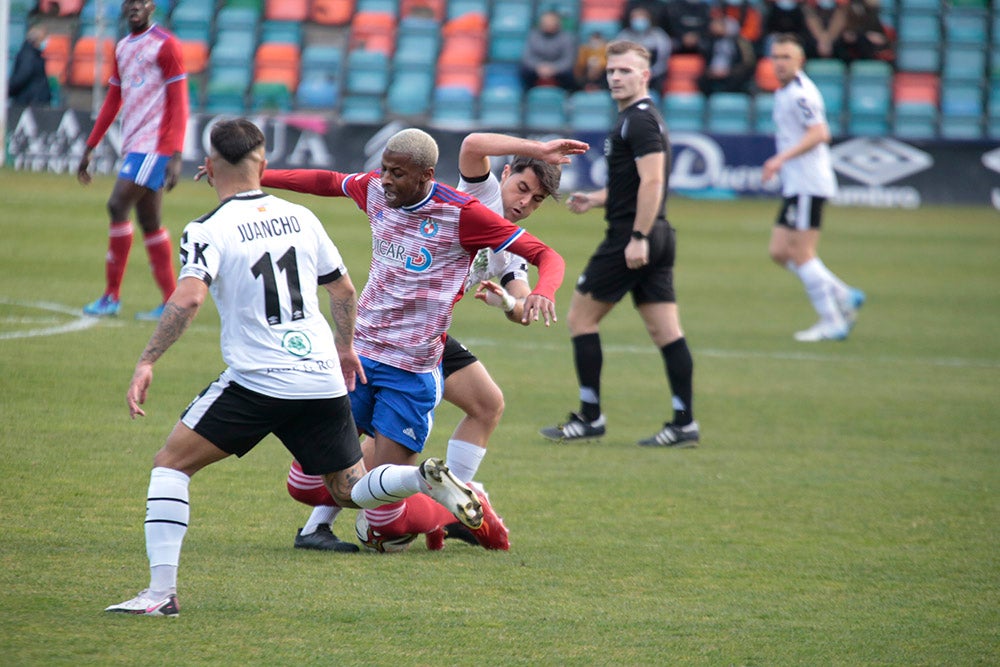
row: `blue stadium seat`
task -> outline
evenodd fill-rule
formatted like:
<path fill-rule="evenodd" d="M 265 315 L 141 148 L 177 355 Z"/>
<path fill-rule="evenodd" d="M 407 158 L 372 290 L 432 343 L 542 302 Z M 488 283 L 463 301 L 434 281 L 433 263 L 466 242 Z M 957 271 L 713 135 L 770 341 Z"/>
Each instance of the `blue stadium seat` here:
<path fill-rule="evenodd" d="M 520 62 L 522 55 L 524 51 L 527 38 L 527 33 L 511 33 L 496 35 L 491 33 L 489 40 L 489 46 L 488 53 L 490 62 L 515 63 Z"/>
<path fill-rule="evenodd" d="M 489 26 L 491 34 L 506 34 L 515 33 L 520 34 L 529 32 L 534 23 L 532 3 L 519 0 L 495 0 Z"/>
<path fill-rule="evenodd" d="M 240 30 L 256 32 L 261 16 L 261 12 L 250 7 L 234 6 L 224 6 L 218 12 L 216 16 L 216 25 L 218 30 Z"/>
<path fill-rule="evenodd" d="M 888 86 L 891 85 L 893 73 L 891 65 L 885 61 L 875 60 L 856 60 L 850 66 L 848 72 L 849 80 L 852 87 L 856 84 L 867 84 L 871 83 Z"/>
<path fill-rule="evenodd" d="M 566 106 L 567 94 L 565 90 L 555 87 L 533 87 L 526 92 L 524 102 L 524 123 L 527 128 L 533 130 L 561 130 L 567 125 Z"/>
<path fill-rule="evenodd" d="M 521 125 L 522 115 L 522 104 L 523 94 L 520 86 L 514 87 L 496 87 L 484 86 L 479 102 L 479 122 L 482 127 L 496 129 L 508 129 L 517 128 Z"/>
<path fill-rule="evenodd" d="M 867 116 L 855 117 L 852 116 L 848 123 L 847 129 L 847 133 L 852 136 L 884 136 L 889 134 L 889 125 L 886 117 Z"/>
<path fill-rule="evenodd" d="M 224 83 L 239 87 L 245 91 L 249 85 L 252 78 L 252 66 L 246 63 L 235 65 L 219 65 L 211 62 L 209 70 L 209 84 L 216 83 Z"/>
<path fill-rule="evenodd" d="M 938 113 L 935 105 L 925 102 L 900 102 L 895 107 L 892 131 L 894 136 L 913 139 L 924 139 L 936 137 L 937 132 Z"/>
<path fill-rule="evenodd" d="M 288 43 L 297 45 L 301 45 L 303 41 L 303 29 L 301 23 L 294 21 L 264 21 L 261 33 L 261 43 Z"/>
<path fill-rule="evenodd" d="M 300 67 L 302 76 L 305 77 L 316 74 L 335 79 L 339 79 L 343 57 L 343 51 L 342 47 L 322 44 L 308 44 L 303 48 Z"/>
<path fill-rule="evenodd" d="M 983 126 L 981 117 L 971 118 L 965 118 L 946 116 L 941 116 L 940 130 L 940 134 L 943 138 L 955 140 L 977 140 L 983 138 Z"/>
<path fill-rule="evenodd" d="M 304 109 L 316 109 L 331 110 L 336 107 L 338 96 L 337 86 L 333 80 L 321 74 L 310 74 L 303 76 L 296 93 L 296 107 Z"/>
<path fill-rule="evenodd" d="M 974 83 L 965 83 L 942 81 L 941 104 L 942 121 L 946 118 L 978 118 L 982 115 L 984 107 L 983 102 L 983 92 L 981 87 Z"/>
<path fill-rule="evenodd" d="M 852 83 L 848 103 L 848 111 L 851 116 L 887 116 L 890 109 L 891 87 L 873 82 Z"/>
<path fill-rule="evenodd" d="M 844 109 L 845 87 L 844 82 L 823 82 L 816 85 L 823 98 L 828 119 L 834 118 L 838 119 L 842 116 Z"/>
<path fill-rule="evenodd" d="M 384 118 L 384 104 L 382 95 L 349 94 L 344 96 L 342 100 L 340 114 L 341 119 L 347 123 L 368 124 L 376 124 L 382 122 Z"/>
<path fill-rule="evenodd" d="M 447 18 L 452 19 L 470 13 L 479 13 L 486 17 L 490 14 L 488 0 L 449 0 L 448 5 Z"/>
<path fill-rule="evenodd" d="M 493 88 L 515 88 L 520 92 L 522 88 L 522 84 L 520 79 L 518 65 L 515 63 L 500 63 L 492 62 L 485 64 L 484 68 L 483 87 L 484 91 Z"/>
<path fill-rule="evenodd" d="M 355 12 L 369 12 L 388 13 L 398 17 L 399 5 L 398 0 L 357 0 L 355 7 Z"/>
<path fill-rule="evenodd" d="M 255 51 L 255 39 L 253 34 L 245 31 L 221 32 L 210 52 L 210 64 L 213 68 L 217 66 L 242 66 L 246 68 L 252 67 L 253 55 Z"/>
<path fill-rule="evenodd" d="M 386 100 L 386 110 L 388 114 L 403 115 L 419 115 L 426 114 L 430 109 L 432 91 L 434 87 L 434 70 L 423 68 L 421 69 L 405 70 L 401 73 L 397 71 L 389 87 Z"/>
<path fill-rule="evenodd" d="M 736 134 L 749 133 L 751 129 L 751 100 L 749 95 L 742 93 L 731 93 L 721 92 L 710 95 L 707 101 L 706 127 L 707 131 L 722 134 Z"/>
<path fill-rule="evenodd" d="M 934 44 L 941 41 L 941 31 L 940 22 L 937 16 L 925 14 L 904 14 L 900 16 L 897 31 L 897 39 L 900 44 Z"/>
<path fill-rule="evenodd" d="M 363 94 L 372 95 L 385 93 L 388 86 L 390 73 L 388 57 L 382 52 L 356 49 L 348 53 L 346 76 L 346 92 L 350 94 Z"/>
<path fill-rule="evenodd" d="M 703 130 L 704 126 L 705 97 L 699 92 L 692 93 L 666 93 L 661 102 L 661 107 L 665 120 L 670 131 L 688 131 L 699 132 Z"/>
<path fill-rule="evenodd" d="M 433 94 L 433 103 L 430 121 L 432 125 L 451 128 L 468 128 L 473 126 L 475 121 L 475 96 L 468 88 L 460 86 L 435 87 Z"/>
<path fill-rule="evenodd" d="M 617 113 L 615 104 L 607 91 L 576 91 L 569 96 L 569 125 L 573 130 L 582 131 L 595 131 L 606 132 L 613 125 Z"/>
<path fill-rule="evenodd" d="M 755 132 L 763 134 L 774 134 L 775 128 L 772 115 L 774 103 L 774 95 L 771 93 L 757 93 L 754 97 L 754 123 L 753 128 Z"/>
<path fill-rule="evenodd" d="M 952 45 L 960 44 L 972 46 L 983 49 L 989 41 L 987 33 L 989 25 L 986 11 L 967 8 L 953 8 L 944 16 L 945 32 L 945 37 L 947 44 Z"/>
<path fill-rule="evenodd" d="M 250 110 L 256 112 L 290 112 L 292 105 L 292 96 L 285 84 L 268 82 L 256 82 L 252 84 L 250 95 Z"/>
<path fill-rule="evenodd" d="M 427 67 L 433 69 L 441 46 L 441 38 L 439 33 L 422 34 L 406 33 L 401 33 L 398 38 L 395 52 L 393 57 L 396 64 L 404 64 L 411 66 Z"/>
<path fill-rule="evenodd" d="M 983 47 L 976 47 L 965 45 L 949 45 L 945 47 L 942 74 L 943 81 L 962 81 L 979 82 L 983 80 L 986 74 L 987 64 L 987 54 Z"/>
<path fill-rule="evenodd" d="M 843 60 L 828 58 L 826 59 L 812 59 L 807 61 L 805 65 L 805 73 L 818 85 L 821 83 L 828 83 L 833 82 L 842 86 L 847 76 L 847 67 Z"/>
<path fill-rule="evenodd" d="M 595 32 L 602 34 L 607 40 L 612 40 L 620 32 L 621 28 L 620 24 L 616 21 L 592 20 L 581 22 L 578 32 L 578 42 L 582 42 L 586 40 Z"/>
<path fill-rule="evenodd" d="M 233 83 L 227 80 L 210 80 L 206 90 L 206 98 L 205 111 L 209 113 L 243 115 L 246 110 L 245 92 L 246 86 Z"/>

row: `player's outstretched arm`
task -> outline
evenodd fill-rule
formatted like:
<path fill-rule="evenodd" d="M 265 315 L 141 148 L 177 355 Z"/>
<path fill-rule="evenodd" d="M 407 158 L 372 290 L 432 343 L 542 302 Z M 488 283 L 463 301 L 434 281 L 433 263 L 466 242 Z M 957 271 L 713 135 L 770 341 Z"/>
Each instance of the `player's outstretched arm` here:
<path fill-rule="evenodd" d="M 571 161 L 569 156 L 585 153 L 590 147 L 587 143 L 571 139 L 561 138 L 543 142 L 496 133 L 473 133 L 466 136 L 461 146 L 459 158 L 459 170 L 464 177 L 478 177 L 490 172 L 489 156 L 500 156 L 517 155 L 539 159 L 551 164 L 567 164 Z"/>

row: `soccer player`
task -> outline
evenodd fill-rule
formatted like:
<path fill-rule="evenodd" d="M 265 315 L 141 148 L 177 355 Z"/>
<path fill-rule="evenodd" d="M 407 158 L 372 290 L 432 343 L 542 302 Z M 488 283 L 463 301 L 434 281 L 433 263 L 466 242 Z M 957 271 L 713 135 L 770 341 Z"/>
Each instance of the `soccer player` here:
<path fill-rule="evenodd" d="M 135 368 L 126 397 L 132 419 L 145 414 L 142 408 L 152 381 L 154 363 L 176 342 L 194 319 L 210 291 L 221 318 L 220 348 L 228 368 L 190 403 L 156 455 L 148 489 L 145 527 L 151 584 L 134 598 L 109 607 L 105 611 L 158 616 L 176 616 L 179 612 L 176 590 L 180 550 L 189 520 L 189 481 L 196 471 L 234 454 L 241 457 L 272 432 L 310 473 L 322 475 L 331 495 L 342 505 L 375 508 L 387 502 L 425 491 L 475 530 L 483 524 L 482 508 L 471 490 L 452 476 L 441 461 L 429 458 L 420 465 L 382 465 L 366 474 L 347 391 L 366 383 L 366 372 L 352 344 L 357 312 L 356 292 L 337 248 L 310 210 L 260 191 L 260 176 L 266 165 L 263 133 L 252 123 L 243 119 L 218 122 L 211 131 L 211 153 L 205 165 L 221 204 L 210 213 L 188 224 L 181 239 L 182 266 L 179 282 Z M 328 291 L 336 339 L 318 305 L 317 288 L 320 284 Z"/>
<path fill-rule="evenodd" d="M 269 171 L 264 174 L 264 185 L 320 195 L 351 197 L 368 216 L 374 238 L 369 279 L 361 295 L 355 341 L 369 384 L 358 386 L 350 393 L 354 415 L 360 430 L 370 437 L 371 464 L 410 462 L 422 451 L 430 432 L 434 411 L 443 391 L 440 364 L 455 302 L 462 294 L 472 258 L 483 248 L 517 253 L 539 268 L 538 284 L 524 300 L 522 322 L 543 320 L 547 326 L 555 319 L 554 296 L 564 274 L 564 261 L 554 250 L 473 198 L 433 180 L 439 149 L 431 136 L 411 127 L 392 136 L 383 152 L 381 169 L 359 175 L 313 170 Z M 439 516 L 425 507 L 400 503 L 365 513 L 372 543 L 381 536 L 437 533 L 441 527 Z M 506 529 L 480 491 L 485 519 L 482 528 L 475 532 L 480 542 L 506 549 Z"/>
<path fill-rule="evenodd" d="M 569 308 L 568 319 L 579 386 L 580 410 L 570 414 L 565 423 L 540 430 L 546 439 L 563 442 L 601 438 L 606 432 L 606 421 L 600 406 L 600 379 L 603 363 L 599 323 L 628 292 L 650 337 L 662 355 L 673 398 L 673 417 L 659 432 L 637 443 L 644 446 L 693 447 L 699 439 L 699 427 L 693 415 L 693 362 L 680 323 L 673 283 L 675 234 L 665 215 L 671 157 L 666 127 L 648 93 L 650 55 L 646 48 L 634 42 L 615 40 L 607 46 L 607 76 L 611 95 L 618 107 L 618 119 L 605 144 L 608 172 L 607 188 L 597 191 L 572 193 L 567 203 L 571 211 L 580 214 L 596 206 L 605 206 L 606 234 L 577 282 Z"/>
<path fill-rule="evenodd" d="M 548 196 L 557 197 L 561 165 L 569 162 L 569 156 L 584 153 L 589 147 L 586 143 L 569 139 L 559 139 L 543 142 L 490 133 L 472 133 L 463 141 L 459 157 L 460 179 L 457 190 L 473 195 L 489 208 L 512 222 L 518 223 L 530 216 Z M 482 363 L 449 332 L 443 354 L 444 399 L 462 409 L 464 414 L 448 442 L 446 464 L 460 480 L 471 484 L 486 453 L 489 438 L 498 425 L 504 410 L 503 394 Z M 465 290 L 477 289 L 476 298 L 503 310 L 508 320 L 524 325 L 524 302 L 531 292 L 525 259 L 507 251 L 495 253 L 488 247 L 477 252 L 465 284 Z M 303 474 L 299 465 L 294 461 L 286 483 L 291 497 L 315 508 L 305 526 L 296 534 L 295 547 L 348 552 L 352 546 L 337 539 L 330 528 L 340 509 L 333 504 L 320 478 Z M 503 168 L 499 179 L 491 172 L 489 157 L 515 155 L 514 160 Z M 465 535 L 460 524 L 451 523 L 442 529 L 447 536 Z M 433 547 L 441 546 L 442 532 L 436 532 L 427 539 Z"/>
<path fill-rule="evenodd" d="M 829 153 L 830 134 L 821 93 L 802 69 L 805 59 L 803 48 L 797 37 L 790 34 L 780 34 L 773 41 L 771 51 L 775 74 L 781 86 L 775 93 L 773 117 L 776 128 L 776 153 L 763 164 L 762 178 L 765 182 L 780 173 L 784 200 L 771 235 L 769 253 L 773 261 L 799 277 L 820 319 L 813 327 L 793 334 L 796 341 L 809 342 L 845 339 L 856 322 L 858 310 L 865 302 L 865 294 L 860 290 L 849 286 L 827 268 L 817 254 L 823 209 L 827 199 L 835 195 L 837 184 Z"/>
<path fill-rule="evenodd" d="M 181 169 L 181 156 L 188 115 L 187 79 L 183 66 L 179 44 L 175 37 L 150 21 L 156 5 L 150 0 L 124 0 L 122 8 L 131 33 L 117 43 L 108 92 L 77 168 L 77 179 L 86 186 L 92 180 L 88 170 L 93 151 L 121 110 L 122 114 L 122 166 L 107 204 L 110 217 L 109 244 L 105 261 L 106 285 L 103 295 L 83 308 L 83 313 L 94 316 L 114 316 L 120 312 L 120 291 L 133 238 L 130 216 L 133 207 L 144 236 L 144 243 L 153 275 L 165 303 L 176 286 L 171 240 L 168 230 L 160 226 L 163 189 L 170 190 L 176 185 Z M 135 314 L 138 320 L 157 320 L 164 309 L 162 304 L 153 310 Z"/>

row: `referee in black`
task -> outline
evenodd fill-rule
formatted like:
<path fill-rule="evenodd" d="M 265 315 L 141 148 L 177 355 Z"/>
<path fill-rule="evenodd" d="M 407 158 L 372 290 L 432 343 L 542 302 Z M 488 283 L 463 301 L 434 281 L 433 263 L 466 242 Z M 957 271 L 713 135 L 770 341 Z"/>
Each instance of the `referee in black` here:
<path fill-rule="evenodd" d="M 676 234 L 666 219 L 666 200 L 671 162 L 670 146 L 664 121 L 648 94 L 650 55 L 645 47 L 630 41 L 612 41 L 607 47 L 607 77 L 610 91 L 619 111 L 616 125 L 604 143 L 608 168 L 608 187 L 591 193 L 573 192 L 566 204 L 577 214 L 602 205 L 608 225 L 605 236 L 578 280 L 567 318 L 572 339 L 580 396 L 580 411 L 571 413 L 565 423 L 540 430 L 545 438 L 560 442 L 601 438 L 606 432 L 606 421 L 600 406 L 600 381 L 603 359 L 599 330 L 600 322 L 629 292 L 650 336 L 663 358 L 672 395 L 673 416 L 657 433 L 637 443 L 644 446 L 693 447 L 699 441 L 699 427 L 693 416 L 692 397 L 693 360 L 681 329 L 673 285 Z"/>

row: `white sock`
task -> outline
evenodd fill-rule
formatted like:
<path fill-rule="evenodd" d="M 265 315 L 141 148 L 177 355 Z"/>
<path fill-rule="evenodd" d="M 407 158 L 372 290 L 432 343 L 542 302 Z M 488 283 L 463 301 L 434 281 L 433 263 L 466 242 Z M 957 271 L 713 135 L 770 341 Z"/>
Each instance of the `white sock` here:
<path fill-rule="evenodd" d="M 383 505 L 400 501 L 411 495 L 429 490 L 429 486 L 422 477 L 417 466 L 403 465 L 383 464 L 370 471 L 353 486 L 351 496 L 354 503 L 363 508 L 373 509 Z"/>
<path fill-rule="evenodd" d="M 151 572 L 150 589 L 155 592 L 168 592 L 176 589 L 177 572 L 181 547 L 189 522 L 188 488 L 190 477 L 179 471 L 157 466 L 151 472 L 148 492 L 145 525 L 146 543 Z"/>
<path fill-rule="evenodd" d="M 838 305 L 835 286 L 828 276 L 832 275 L 817 258 L 814 258 L 797 267 L 797 274 L 804 285 L 808 296 L 821 321 L 838 326 L 845 326 L 844 320 Z"/>
<path fill-rule="evenodd" d="M 819 257 L 815 257 L 812 261 L 816 262 L 821 273 L 823 273 L 826 279 L 832 287 L 836 298 L 841 301 L 847 301 L 849 294 L 849 286 L 830 270 Z"/>
<path fill-rule="evenodd" d="M 446 464 L 453 474 L 462 481 L 468 483 L 475 477 L 481 462 L 486 454 L 486 449 L 469 442 L 455 439 L 450 439 L 447 446 Z"/>
<path fill-rule="evenodd" d="M 309 518 L 301 531 L 301 535 L 307 535 L 311 534 L 321 525 L 331 525 L 342 508 L 335 506 L 315 506 Z"/>

